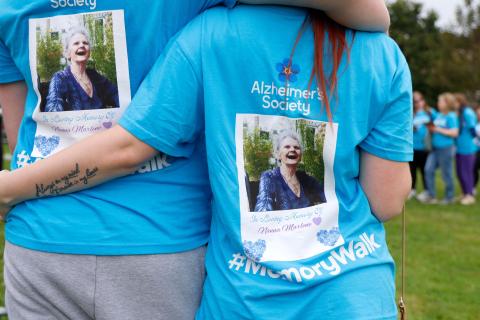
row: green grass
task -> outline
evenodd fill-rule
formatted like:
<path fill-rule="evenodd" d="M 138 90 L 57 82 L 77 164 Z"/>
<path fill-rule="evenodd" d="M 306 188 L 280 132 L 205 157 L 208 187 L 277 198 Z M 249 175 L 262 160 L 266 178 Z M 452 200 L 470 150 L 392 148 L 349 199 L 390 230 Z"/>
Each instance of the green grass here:
<path fill-rule="evenodd" d="M 449 319 L 469 320 L 480 319 L 480 238 L 478 234 L 480 227 L 480 205 L 465 207 L 458 205 L 441 206 L 437 205 L 424 205 L 414 200 L 407 203 L 407 234 L 406 301 L 409 319 Z M 397 218 L 386 224 L 388 241 L 392 253 L 397 263 L 397 289 L 400 289 L 400 285 L 401 228 L 401 218 Z"/>
<path fill-rule="evenodd" d="M 480 320 L 480 202 L 473 206 L 465 207 L 457 204 L 448 206 L 434 205 L 424 205 L 415 200 L 407 202 L 407 246 L 406 293 L 405 298 L 409 320 Z M 401 247 L 401 216 L 386 224 L 388 242 L 392 254 L 397 263 L 397 290 L 401 289 L 399 284 Z M 3 277 L 0 276 L 0 289 L 3 293 Z M 0 305 L 4 305 L 2 293 L 0 297 Z M 3 227 L 0 232 L 0 238 L 3 239 Z M 0 261 L 3 266 L 3 254 Z"/>

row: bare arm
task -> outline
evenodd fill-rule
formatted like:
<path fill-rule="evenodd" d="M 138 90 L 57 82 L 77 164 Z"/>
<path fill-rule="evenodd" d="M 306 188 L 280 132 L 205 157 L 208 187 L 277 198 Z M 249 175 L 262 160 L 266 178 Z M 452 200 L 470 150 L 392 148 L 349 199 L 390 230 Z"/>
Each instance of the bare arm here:
<path fill-rule="evenodd" d="M 23 81 L 6 84 L 0 84 L 0 106 L 2 107 L 4 127 L 5 129 L 9 146 L 11 153 L 15 149 L 19 128 L 24 112 L 24 108 L 27 91 L 26 83 Z"/>
<path fill-rule="evenodd" d="M 401 213 L 402 209 L 411 187 L 411 177 L 408 163 L 404 162 L 395 162 L 376 157 L 366 152 L 362 152 L 361 156 L 360 177 L 360 183 L 363 189 L 366 194 L 373 212 L 381 221 L 386 221 Z"/>
<path fill-rule="evenodd" d="M 241 0 L 242 3 L 257 4 L 273 4 L 299 6 L 312 8 L 325 11 L 329 16 L 337 22 L 348 27 L 359 30 L 372 31 L 387 31 L 390 24 L 390 17 L 384 0 Z"/>
<path fill-rule="evenodd" d="M 449 137 L 454 138 L 458 137 L 459 133 L 459 129 L 458 128 L 454 128 L 450 129 L 438 127 L 434 126 L 436 127 L 433 127 L 432 131 Z"/>
<path fill-rule="evenodd" d="M 113 128 L 92 136 L 46 159 L 37 162 L 31 165 L 11 172 L 3 171 L 0 175 L 0 211 L 7 212 L 11 206 L 25 200 L 74 192 L 88 188 L 114 178 L 133 173 L 140 164 L 156 155 L 157 151 L 146 144 L 137 139 L 127 131 L 117 125 Z"/>

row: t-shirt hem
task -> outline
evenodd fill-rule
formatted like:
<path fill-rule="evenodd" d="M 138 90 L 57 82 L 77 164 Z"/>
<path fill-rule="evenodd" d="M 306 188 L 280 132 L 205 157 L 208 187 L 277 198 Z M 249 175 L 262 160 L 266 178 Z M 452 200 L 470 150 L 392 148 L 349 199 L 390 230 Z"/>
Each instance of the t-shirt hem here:
<path fill-rule="evenodd" d="M 413 160 L 413 152 L 401 152 L 390 150 L 385 150 L 375 147 L 371 145 L 363 144 L 360 148 L 371 154 L 380 158 L 392 161 L 403 162 L 409 162 Z"/>
<path fill-rule="evenodd" d="M 15 73 L 2 73 L 0 76 L 0 84 L 6 84 L 24 80 L 23 76 L 21 74 Z"/>
<path fill-rule="evenodd" d="M 459 150 L 457 147 L 456 153 L 462 155 L 473 155 L 477 153 L 477 151 L 472 149 L 473 150 Z"/>
<path fill-rule="evenodd" d="M 190 241 L 186 243 L 171 245 L 149 244 L 125 245 L 110 245 L 86 243 L 82 244 L 50 243 L 37 241 L 16 235 L 6 231 L 6 241 L 18 246 L 32 250 L 51 253 L 85 255 L 97 255 L 108 256 L 131 255 L 162 254 L 167 254 L 178 253 L 192 250 L 205 245 L 208 241 L 208 237 L 198 240 Z"/>

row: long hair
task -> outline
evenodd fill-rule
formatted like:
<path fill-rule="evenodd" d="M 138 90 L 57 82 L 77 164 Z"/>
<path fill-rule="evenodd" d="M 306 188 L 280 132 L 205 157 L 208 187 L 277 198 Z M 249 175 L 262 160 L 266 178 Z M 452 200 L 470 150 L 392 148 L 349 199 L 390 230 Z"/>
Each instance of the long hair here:
<path fill-rule="evenodd" d="M 349 48 L 346 39 L 346 28 L 333 21 L 326 14 L 321 11 L 315 10 L 310 10 L 308 15 L 298 34 L 290 56 L 290 64 L 292 63 L 292 59 L 296 48 L 309 23 L 311 25 L 314 36 L 314 61 L 308 87 L 309 91 L 315 79 L 317 80 L 318 89 L 322 95 L 325 109 L 329 122 L 332 122 L 332 111 L 330 101 L 332 95 L 336 96 L 338 77 L 340 64 L 344 53 L 347 52 L 347 58 L 349 58 Z M 328 77 L 325 73 L 325 58 L 331 59 L 332 69 Z M 325 37 L 328 36 L 328 45 L 326 46 Z"/>
<path fill-rule="evenodd" d="M 454 93 L 454 95 L 457 101 L 459 107 L 458 111 L 459 125 L 459 131 L 462 132 L 464 124 L 465 110 L 468 106 L 468 101 L 464 93 Z"/>
<path fill-rule="evenodd" d="M 445 93 L 441 93 L 438 97 L 440 99 L 444 99 L 444 100 L 447 105 L 448 110 L 449 112 L 454 111 L 456 110 L 457 100 L 454 94 L 453 94 L 449 92 L 443 92 Z"/>

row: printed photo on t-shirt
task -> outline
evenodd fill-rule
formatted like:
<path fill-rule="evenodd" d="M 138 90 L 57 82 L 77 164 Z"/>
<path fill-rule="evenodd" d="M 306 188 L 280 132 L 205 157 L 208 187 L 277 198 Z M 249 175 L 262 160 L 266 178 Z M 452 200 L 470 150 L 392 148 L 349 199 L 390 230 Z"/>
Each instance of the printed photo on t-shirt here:
<path fill-rule="evenodd" d="M 38 97 L 38 102 L 33 117 L 37 124 L 37 129 L 32 157 L 43 158 L 59 151 L 82 138 L 92 134 L 112 127 L 128 104 L 131 98 L 124 19 L 123 10 L 117 10 L 29 19 L 30 63 L 33 85 Z"/>
<path fill-rule="evenodd" d="M 237 162 L 240 196 L 242 239 L 245 252 L 250 259 L 257 261 L 289 261 L 309 258 L 344 243 L 338 225 L 338 203 L 334 191 L 333 164 L 336 141 L 337 125 L 324 122 L 304 119 L 297 119 L 279 116 L 248 114 L 238 114 L 236 120 Z"/>

